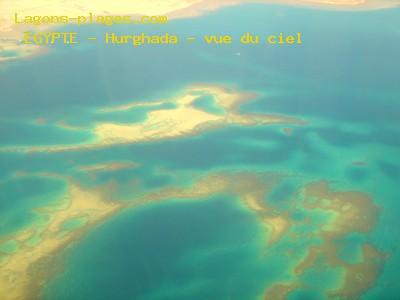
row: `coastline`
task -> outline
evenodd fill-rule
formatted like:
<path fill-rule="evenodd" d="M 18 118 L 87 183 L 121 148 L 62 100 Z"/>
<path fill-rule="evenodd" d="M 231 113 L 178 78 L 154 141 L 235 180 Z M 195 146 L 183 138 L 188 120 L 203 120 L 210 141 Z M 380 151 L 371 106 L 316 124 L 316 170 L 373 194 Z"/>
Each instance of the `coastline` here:
<path fill-rule="evenodd" d="M 240 113 L 239 109 L 242 104 L 255 99 L 258 95 L 254 93 L 239 90 L 224 86 L 205 84 L 196 84 L 184 88 L 177 97 L 167 98 L 161 103 L 172 103 L 177 106 L 173 109 L 158 109 L 150 111 L 145 121 L 138 123 L 121 124 L 117 122 L 98 122 L 90 132 L 95 138 L 84 143 L 78 144 L 66 144 L 39 146 L 13 146 L 0 148 L 0 152 L 20 152 L 24 153 L 45 152 L 59 152 L 105 148 L 113 146 L 174 139 L 190 136 L 195 136 L 208 131 L 232 125 L 247 126 L 265 126 L 279 124 L 295 125 L 299 126 L 306 125 L 306 121 L 295 117 L 273 114 Z M 205 95 L 211 96 L 217 107 L 224 111 L 221 115 L 208 112 L 200 108 L 196 108 L 194 104 L 200 97 Z M 138 107 L 136 103 L 126 103 L 111 107 L 103 107 L 98 110 L 103 114 L 119 111 L 130 110 L 141 106 L 142 101 Z"/>
<path fill-rule="evenodd" d="M 122 211 L 145 205 L 173 200 L 182 201 L 206 201 L 212 196 L 227 195 L 243 203 L 243 208 L 253 213 L 254 217 L 265 231 L 266 247 L 259 250 L 265 255 L 267 249 L 287 236 L 296 240 L 305 239 L 300 232 L 293 237 L 294 231 L 290 231 L 291 227 L 301 228 L 309 222 L 319 222 L 318 218 L 300 221 L 294 221 L 291 216 L 291 207 L 281 210 L 269 201 L 269 196 L 279 181 L 284 179 L 286 175 L 263 172 L 244 172 L 232 170 L 227 170 L 195 178 L 190 186 L 171 185 L 146 193 L 141 193 L 125 201 L 112 198 L 110 190 L 117 190 L 122 187 L 113 183 L 90 188 L 81 186 L 70 179 L 57 174 L 40 174 L 38 175 L 64 179 L 70 187 L 57 206 L 43 206 L 38 212 L 49 217 L 47 222 L 40 230 L 34 224 L 8 237 L 9 241 L 16 240 L 19 245 L 18 249 L 10 253 L 1 264 L 0 273 L 0 295 L 4 300 L 29 299 L 39 296 L 44 284 L 51 276 L 61 272 L 66 251 L 77 241 L 99 224 L 103 223 Z M 336 213 L 333 218 L 326 218 L 320 229 L 310 235 L 321 238 L 322 244 L 317 245 L 312 243 L 306 247 L 306 256 L 300 256 L 296 259 L 292 270 L 293 280 L 284 283 L 278 282 L 266 288 L 264 297 L 284 295 L 300 287 L 297 279 L 305 272 L 320 265 L 319 257 L 324 257 L 331 268 L 339 268 L 343 270 L 342 285 L 335 290 L 326 292 L 335 296 L 357 298 L 372 286 L 379 274 L 387 255 L 366 242 L 361 244 L 362 257 L 359 263 L 349 264 L 338 256 L 339 247 L 334 241 L 352 232 L 357 232 L 366 235 L 375 228 L 379 212 L 379 208 L 368 195 L 355 191 L 333 191 L 327 181 L 304 183 L 299 191 L 305 197 L 297 203 L 301 209 L 308 212 L 319 210 L 326 213 Z M 65 232 L 65 224 L 84 217 L 84 223 Z M 28 242 L 37 234 L 38 240 L 33 244 Z M 349 219 L 358 220 L 352 224 Z"/>

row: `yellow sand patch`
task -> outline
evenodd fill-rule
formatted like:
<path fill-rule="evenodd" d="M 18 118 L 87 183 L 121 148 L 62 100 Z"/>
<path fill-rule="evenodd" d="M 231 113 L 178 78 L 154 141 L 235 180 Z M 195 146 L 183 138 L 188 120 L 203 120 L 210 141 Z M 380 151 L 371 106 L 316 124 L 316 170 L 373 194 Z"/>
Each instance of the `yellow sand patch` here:
<path fill-rule="evenodd" d="M 50 276 L 48 269 L 52 266 L 57 265 L 54 261 L 64 248 L 98 223 L 110 217 L 122 209 L 154 202 L 174 200 L 200 201 L 216 195 L 227 195 L 240 200 L 250 210 L 255 213 L 259 221 L 267 227 L 269 245 L 276 243 L 297 223 L 290 218 L 290 209 L 279 211 L 268 200 L 268 194 L 280 181 L 282 176 L 278 174 L 247 172 L 220 172 L 196 179 L 192 185 L 184 187 L 167 187 L 143 195 L 139 195 L 126 202 L 112 202 L 105 192 L 110 191 L 110 187 L 86 189 L 73 182 L 69 181 L 68 193 L 60 205 L 45 207 L 37 211 L 50 219 L 41 226 L 33 226 L 10 237 L 18 246 L 14 251 L 0 257 L 0 299 L 9 300 L 29 300 L 38 293 L 42 285 Z M 327 219 L 328 229 L 321 228 L 316 233 L 323 243 L 309 247 L 307 254 L 293 268 L 294 281 L 277 283 L 267 288 L 264 295 L 265 299 L 285 299 L 289 293 L 300 286 L 299 277 L 308 269 L 320 266 L 321 262 L 328 267 L 340 268 L 344 270 L 343 283 L 341 287 L 327 292 L 327 296 L 355 299 L 373 285 L 387 256 L 368 244 L 363 245 L 361 262 L 347 263 L 339 257 L 337 240 L 352 232 L 368 233 L 375 224 L 379 209 L 368 196 L 357 192 L 337 192 L 330 190 L 327 182 L 319 182 L 308 185 L 304 190 L 304 201 L 303 205 L 305 210 L 320 210 L 335 211 L 334 218 Z M 85 222 L 70 231 L 63 232 L 63 224 L 83 217 Z M 33 245 L 28 242 L 33 236 L 40 236 Z M 192 102 L 186 100 L 182 101 L 187 104 Z M 3 239 L 1 243 L 8 242 Z"/>
<path fill-rule="evenodd" d="M 21 243 L 18 250 L 7 257 L 6 261 L 0 267 L 0 299 L 4 300 L 31 299 L 35 298 L 42 279 L 34 271 L 35 265 L 40 263 L 43 259 L 51 257 L 55 255 L 67 245 L 72 242 L 78 233 L 73 231 L 65 235 L 59 235 L 63 223 L 74 218 L 85 217 L 87 220 L 85 226 L 79 230 L 87 229 L 106 217 L 116 212 L 123 206 L 119 203 L 106 201 L 104 191 L 98 190 L 86 190 L 74 183 L 70 183 L 67 195 L 62 207 L 45 207 L 40 210 L 40 213 L 50 216 L 47 225 L 42 228 L 33 228 L 19 232 L 13 238 Z M 40 239 L 33 247 L 28 244 L 29 238 L 36 234 L 40 235 Z"/>
<path fill-rule="evenodd" d="M 308 269 L 317 266 L 321 258 L 329 267 L 339 267 L 345 269 L 345 274 L 342 287 L 329 293 L 330 296 L 338 297 L 342 299 L 358 299 L 360 295 L 373 285 L 386 258 L 385 254 L 379 251 L 369 244 L 363 245 L 363 257 L 360 263 L 351 264 L 344 261 L 338 256 L 338 245 L 335 241 L 344 237 L 346 234 L 354 232 L 367 233 L 371 231 L 375 226 L 380 209 L 372 201 L 368 196 L 362 193 L 353 191 L 347 192 L 338 192 L 330 190 L 327 182 L 322 181 L 305 186 L 305 195 L 304 208 L 310 210 L 319 209 L 334 213 L 334 218 L 327 224 L 320 229 L 319 235 L 323 242 L 321 245 L 315 246 L 310 248 L 305 258 L 295 267 L 294 272 L 297 275 L 301 275 Z"/>
<path fill-rule="evenodd" d="M 100 109 L 98 112 L 101 113 L 109 113 L 114 112 L 125 111 L 137 108 L 144 107 L 148 107 L 157 106 L 161 105 L 165 103 L 165 101 L 153 101 L 151 102 L 138 102 L 125 104 L 117 106 Z"/>
<path fill-rule="evenodd" d="M 299 287 L 300 285 L 297 283 L 293 283 L 290 282 L 286 283 L 277 283 L 267 289 L 264 295 L 264 300 L 283 300 L 287 299 L 288 294 Z"/>
<path fill-rule="evenodd" d="M 131 162 L 111 162 L 107 163 L 103 163 L 91 165 L 87 165 L 79 167 L 80 170 L 84 172 L 94 173 L 99 172 L 116 171 L 126 169 L 130 169 L 135 168 L 139 165 L 138 164 Z"/>
<path fill-rule="evenodd" d="M 279 115 L 247 114 L 241 114 L 238 109 L 242 103 L 255 99 L 256 95 L 253 93 L 246 93 L 214 85 L 198 85 L 187 88 L 179 97 L 164 100 L 164 103 L 172 103 L 177 107 L 170 109 L 161 109 L 153 110 L 149 112 L 146 119 L 141 123 L 123 124 L 107 122 L 103 123 L 99 123 L 93 128 L 94 141 L 86 143 L 75 145 L 26 146 L 3 148 L 2 151 L 43 152 L 52 152 L 87 149 L 106 147 L 119 144 L 127 144 L 176 138 L 186 136 L 198 134 L 205 131 L 230 125 L 234 125 L 253 126 L 286 123 L 300 125 L 305 124 L 304 121 L 294 118 Z M 217 106 L 223 110 L 224 114 L 215 114 L 194 106 L 194 102 L 202 96 L 212 96 Z M 115 111 L 130 110 L 135 104 L 126 104 L 102 109 L 103 113 Z"/>

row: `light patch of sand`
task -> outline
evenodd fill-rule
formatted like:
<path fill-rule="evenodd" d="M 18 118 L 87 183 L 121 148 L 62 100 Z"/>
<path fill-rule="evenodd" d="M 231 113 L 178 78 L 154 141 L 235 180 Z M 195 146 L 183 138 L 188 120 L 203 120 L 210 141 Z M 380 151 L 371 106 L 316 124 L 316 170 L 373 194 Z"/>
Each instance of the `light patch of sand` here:
<path fill-rule="evenodd" d="M 342 265 L 346 270 L 343 286 L 336 290 L 331 291 L 327 294 L 332 298 L 350 299 L 356 299 L 366 291 L 374 286 L 375 282 L 381 271 L 383 266 L 383 262 L 387 259 L 387 255 L 378 250 L 374 247 L 366 243 L 362 248 L 363 257 L 361 263 Z"/>
<path fill-rule="evenodd" d="M 305 192 L 304 208 L 310 210 L 323 210 L 334 213 L 334 218 L 329 220 L 327 226 L 322 226 L 318 234 L 323 242 L 321 245 L 315 246 L 310 248 L 305 258 L 295 267 L 294 272 L 297 275 L 302 275 L 307 269 L 315 267 L 321 262 L 320 258 L 323 258 L 326 265 L 330 267 L 339 267 L 345 270 L 342 287 L 334 291 L 328 293 L 330 297 L 337 297 L 343 299 L 357 299 L 367 290 L 372 287 L 381 269 L 386 258 L 386 255 L 368 244 L 364 244 L 362 248 L 363 255 L 360 263 L 351 264 L 344 261 L 338 255 L 339 247 L 336 241 L 351 232 L 368 233 L 375 227 L 380 210 L 367 195 L 362 193 L 353 191 L 345 192 L 338 192 L 330 190 L 328 183 L 324 181 L 306 185 Z"/>
<path fill-rule="evenodd" d="M 173 200 L 192 201 L 203 201 L 212 196 L 227 195 L 240 200 L 250 211 L 254 212 L 258 220 L 267 227 L 269 245 L 276 243 L 296 224 L 290 217 L 290 210 L 278 211 L 268 200 L 268 195 L 282 179 L 283 175 L 277 174 L 250 172 L 218 172 L 199 178 L 195 178 L 192 185 L 182 187 L 172 186 L 140 195 L 125 202 L 111 201 L 107 194 L 114 187 L 107 187 L 86 189 L 69 180 L 68 194 L 58 206 L 50 206 L 37 210 L 40 214 L 48 216 L 48 220 L 41 226 L 33 226 L 12 236 L 9 240 L 17 241 L 18 247 L 16 251 L 0 258 L 0 299 L 9 300 L 29 300 L 41 289 L 41 284 L 50 278 L 48 268 L 55 266 L 54 257 L 57 258 L 65 247 L 69 245 L 86 231 L 125 208 L 156 202 Z M 368 244 L 363 244 L 361 261 L 357 263 L 348 263 L 339 258 L 337 240 L 352 232 L 368 233 L 375 226 L 378 209 L 367 195 L 356 192 L 338 192 L 330 190 L 326 181 L 307 185 L 304 191 L 304 201 L 303 205 L 305 210 L 319 210 L 335 211 L 335 218 L 325 220 L 329 224 L 328 229 L 319 228 L 316 233 L 324 243 L 308 247 L 308 252 L 293 269 L 294 280 L 287 282 L 279 282 L 267 288 L 264 295 L 264 299 L 285 299 L 290 292 L 301 286 L 300 277 L 306 270 L 319 266 L 321 262 L 328 267 L 338 267 L 344 269 L 343 285 L 338 289 L 326 292 L 328 296 L 355 299 L 373 285 L 387 256 Z M 65 222 L 85 217 L 85 223 L 77 229 L 62 233 Z M 40 237 L 34 245 L 27 243 L 38 232 Z M 186 99 L 183 103 L 192 103 Z M 7 242 L 3 239 L 1 243 Z"/>
<path fill-rule="evenodd" d="M 35 152 L 54 152 L 98 148 L 121 144 L 127 144 L 176 138 L 186 136 L 195 135 L 205 131 L 230 125 L 236 125 L 251 126 L 277 124 L 285 123 L 297 125 L 302 125 L 306 123 L 302 120 L 290 117 L 278 115 L 246 114 L 242 114 L 238 112 L 238 108 L 243 103 L 255 99 L 256 95 L 252 93 L 246 93 L 214 85 L 198 85 L 187 88 L 180 96 L 173 99 L 167 99 L 163 102 L 173 103 L 177 107 L 169 109 L 157 109 L 149 112 L 146 119 L 142 123 L 123 124 L 107 122 L 103 123 L 99 123 L 93 128 L 94 141 L 75 145 L 26 146 L 16 147 L 11 147 L 0 149 L 4 151 Z M 224 110 L 224 114 L 215 114 L 205 111 L 200 108 L 194 106 L 194 103 L 200 96 L 208 95 L 213 97 L 217 105 Z M 112 111 L 116 109 L 121 111 L 124 107 L 128 110 L 132 109 L 132 104 L 126 104 L 118 106 L 105 108 L 105 111 Z"/>
<path fill-rule="evenodd" d="M 254 210 L 255 211 L 261 211 L 265 208 L 264 207 L 263 205 L 259 203 L 259 199 L 253 195 L 245 195 L 243 198 L 243 199 L 250 209 Z"/>
<path fill-rule="evenodd" d="M 28 300 L 36 298 L 42 286 L 52 273 L 48 270 L 57 267 L 57 259 L 64 249 L 85 232 L 89 230 L 96 224 L 105 220 L 124 208 L 141 205 L 151 202 L 166 201 L 173 199 L 182 199 L 197 200 L 221 193 L 229 193 L 240 197 L 245 191 L 250 192 L 256 189 L 263 189 L 271 183 L 264 182 L 263 186 L 258 186 L 263 182 L 258 175 L 247 173 L 221 173 L 207 176 L 196 181 L 192 186 L 185 188 L 172 187 L 149 193 L 127 202 L 110 201 L 108 194 L 112 193 L 114 187 L 106 186 L 95 188 L 86 189 L 68 179 L 68 193 L 57 205 L 48 206 L 38 209 L 38 213 L 49 218 L 41 226 L 33 224 L 29 228 L 12 235 L 8 240 L 17 241 L 19 246 L 18 250 L 8 255 L 0 254 L 0 300 Z M 62 227 L 66 222 L 84 217 L 85 223 L 76 229 L 64 232 Z M 44 173 L 40 176 L 49 176 L 63 179 L 63 177 L 56 174 Z M 33 245 L 29 243 L 33 236 L 39 236 L 38 241 Z M 3 239 L 1 243 L 8 242 Z"/>
<path fill-rule="evenodd" d="M 352 264 L 347 263 L 338 257 L 338 247 L 333 241 L 325 241 L 321 246 L 311 247 L 308 252 L 307 256 L 295 267 L 295 274 L 299 276 L 303 274 L 307 270 L 321 265 L 321 258 L 327 267 L 339 267 L 345 270 L 342 280 L 342 287 L 327 292 L 327 296 L 330 298 L 351 299 L 357 299 L 370 288 L 373 286 L 380 272 L 387 257 L 385 253 L 381 252 L 371 245 L 365 243 L 362 247 L 362 258 L 361 262 Z"/>
<path fill-rule="evenodd" d="M 335 217 L 332 223 L 320 231 L 325 239 L 332 239 L 341 237 L 348 232 L 357 232 L 366 233 L 372 230 L 375 226 L 380 210 L 367 195 L 359 192 L 335 192 L 330 190 L 327 182 L 321 181 L 307 186 L 305 191 L 306 197 L 304 207 L 307 209 L 321 209 L 335 213 Z"/>
<path fill-rule="evenodd" d="M 284 300 L 288 298 L 289 293 L 296 289 L 301 285 L 297 283 L 287 282 L 289 283 L 277 283 L 267 289 L 264 295 L 264 300 Z"/>
<path fill-rule="evenodd" d="M 265 200 L 267 196 L 280 180 L 280 176 L 271 174 L 260 174 L 248 172 L 239 172 L 237 173 L 222 173 L 210 175 L 198 181 L 191 187 L 184 189 L 166 189 L 148 195 L 145 201 L 158 201 L 162 199 L 184 199 L 208 197 L 217 194 L 228 194 L 239 198 L 250 210 L 256 214 L 259 221 L 266 226 L 268 247 L 279 241 L 287 232 L 293 223 L 288 212 L 279 212 Z"/>
<path fill-rule="evenodd" d="M 286 212 L 280 212 L 270 205 L 268 205 L 268 201 L 265 200 L 266 196 L 277 182 L 276 183 L 276 179 L 269 183 L 270 186 L 256 193 L 252 192 L 248 192 L 244 194 L 241 198 L 248 208 L 256 213 L 260 222 L 261 222 L 266 226 L 266 230 L 268 233 L 268 237 L 267 241 L 269 246 L 270 246 L 278 242 L 288 231 L 293 224 L 289 214 Z"/>
<path fill-rule="evenodd" d="M 263 218 L 263 222 L 267 225 L 270 231 L 270 233 L 268 241 L 269 245 L 271 245 L 277 242 L 285 235 L 292 225 L 292 222 L 290 216 L 286 213 L 282 213 L 281 215 L 275 216 L 266 216 Z"/>
<path fill-rule="evenodd" d="M 199 126 L 208 122 L 218 121 L 220 118 L 212 114 L 196 109 L 185 103 L 188 99 L 193 100 L 197 97 L 191 96 L 185 96 L 177 102 L 178 106 L 176 109 L 158 110 L 150 112 L 146 121 L 141 124 L 126 125 L 111 123 L 106 123 L 99 125 L 95 128 L 94 132 L 101 144 L 107 145 L 116 143 L 127 143 L 154 140 L 166 138 L 170 138 L 189 134 L 195 131 Z"/>
<path fill-rule="evenodd" d="M 68 194 L 63 202 L 63 207 L 45 207 L 40 209 L 40 213 L 48 216 L 49 219 L 46 225 L 42 227 L 34 227 L 17 233 L 12 239 L 19 241 L 19 249 L 15 252 L 7 256 L 0 268 L 0 299 L 5 300 L 11 300 L 30 299 L 35 298 L 42 278 L 37 278 L 34 271 L 35 265 L 40 263 L 42 259 L 55 255 L 73 241 L 77 234 L 74 230 L 68 234 L 60 235 L 62 223 L 75 218 L 84 217 L 88 219 L 83 229 L 87 229 L 108 216 L 117 212 L 122 206 L 122 204 L 105 200 L 105 192 L 100 189 L 85 190 L 77 184 L 71 182 L 68 190 Z M 37 243 L 33 246 L 28 243 L 33 234 L 41 236 Z"/>
<path fill-rule="evenodd" d="M 129 162 L 109 162 L 107 163 L 102 163 L 91 165 L 80 166 L 79 169 L 84 172 L 93 173 L 100 172 L 115 171 L 127 169 L 131 169 L 135 168 L 139 166 L 137 163 Z"/>
<path fill-rule="evenodd" d="M 120 105 L 116 106 L 103 108 L 98 110 L 99 113 L 109 113 L 116 112 L 125 111 L 137 108 L 144 107 L 148 107 L 157 106 L 161 105 L 165 103 L 165 101 L 154 101 L 148 102 L 150 101 L 146 102 L 137 102 Z"/>
<path fill-rule="evenodd" d="M 334 290 L 326 291 L 327 298 L 357 299 L 366 291 L 373 286 L 382 268 L 387 255 L 368 244 L 363 244 L 361 261 L 357 263 L 348 263 L 339 257 L 340 244 L 336 241 L 343 239 L 348 233 L 359 232 L 365 234 L 369 232 L 374 228 L 379 213 L 379 209 L 368 196 L 362 193 L 353 191 L 338 192 L 331 190 L 327 182 L 323 181 L 309 184 L 304 188 L 304 194 L 303 209 L 325 211 L 332 214 L 332 218 L 325 218 L 324 224 L 315 225 L 318 230 L 314 233 L 307 232 L 307 235 L 318 236 L 323 243 L 309 247 L 305 256 L 300 258 L 300 260 L 293 270 L 294 280 L 287 282 L 274 284 L 266 289 L 263 299 L 287 299 L 288 294 L 299 287 L 299 280 L 306 270 L 319 267 L 328 268 L 340 268 L 344 270 L 344 275 L 342 279 L 342 286 Z M 278 220 L 276 225 L 277 231 L 285 226 Z M 304 233 L 296 234 L 296 239 L 305 239 Z M 304 221 L 309 225 L 312 219 L 308 219 Z"/>
<path fill-rule="evenodd" d="M 22 38 L 22 32 L 14 33 L 6 32 L 2 32 L 0 29 L 0 64 L 7 61 L 21 59 L 19 58 L 33 57 L 37 55 L 43 54 L 47 52 L 47 49 L 43 47 L 37 45 L 21 44 L 20 41 Z"/>
<path fill-rule="evenodd" d="M 85 128 L 69 124 L 63 120 L 59 120 L 61 121 L 56 122 L 56 126 L 66 130 L 70 130 L 77 131 L 84 130 Z"/>

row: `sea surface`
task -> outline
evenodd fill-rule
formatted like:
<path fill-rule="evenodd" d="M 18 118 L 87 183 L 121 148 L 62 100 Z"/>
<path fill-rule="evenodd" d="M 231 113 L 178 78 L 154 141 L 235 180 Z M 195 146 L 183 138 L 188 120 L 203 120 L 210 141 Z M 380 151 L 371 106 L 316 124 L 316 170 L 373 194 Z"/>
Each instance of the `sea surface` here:
<path fill-rule="evenodd" d="M 46 54 L 0 64 L 0 264 L 0 274 L 14 253 L 28 251 L 40 244 L 40 239 L 53 238 L 54 230 L 29 239 L 30 246 L 15 237 L 32 228 L 45 228 L 54 216 L 45 209 L 62 203 L 68 198 L 71 181 L 92 192 L 110 184 L 114 186 L 106 201 L 124 204 L 123 208 L 91 223 L 85 223 L 90 216 L 72 215 L 56 233 L 70 234 L 72 238 L 50 253 L 51 276 L 46 274 L 37 291 L 45 300 L 202 299 L 263 299 L 269 288 L 281 283 L 292 286 L 281 299 L 398 299 L 400 292 L 398 273 L 400 264 L 399 193 L 400 169 L 400 9 L 365 11 L 341 11 L 271 5 L 241 5 L 207 13 L 200 16 L 173 20 L 166 26 L 90 26 L 61 28 L 76 30 L 82 35 L 103 36 L 105 32 L 162 34 L 166 32 L 183 37 L 179 45 L 150 46 L 110 45 L 83 43 L 78 46 L 52 46 Z M 247 125 L 230 123 L 169 138 L 62 151 L 34 150 L 37 146 L 85 145 L 96 139 L 93 128 L 102 123 L 132 124 L 145 122 L 151 111 L 177 108 L 173 101 L 108 113 L 99 113 L 100 109 L 124 104 L 174 99 L 196 84 L 218 86 L 237 92 L 255 93 L 255 100 L 242 103 L 238 113 L 286 116 L 302 120 L 305 124 L 259 124 Z M 311 209 L 303 203 L 305 186 L 318 182 L 327 182 L 333 193 L 347 193 L 350 207 L 355 192 L 371 201 L 376 218 L 361 228 L 335 222 L 341 212 L 328 208 Z M 341 261 L 353 266 L 363 262 L 363 246 L 370 245 L 376 252 L 377 267 L 365 266 L 358 271 L 359 282 L 366 282 L 364 287 L 351 293 L 354 280 L 340 296 L 331 293 L 347 284 L 344 263 L 331 262 L 324 254 L 302 273 L 295 270 L 311 250 L 325 242 L 335 248 Z M 219 185 L 217 178 L 230 177 L 232 187 L 246 185 L 248 194 L 255 191 L 252 183 L 247 184 L 249 174 L 268 174 L 256 187 L 261 189 L 276 177 L 278 182 L 264 197 L 261 213 L 242 198 L 243 194 L 226 191 L 197 193 L 208 188 L 191 188 L 204 178 L 211 177 L 206 186 Z M 245 32 L 261 35 L 302 32 L 302 45 L 242 45 L 236 41 Z M 262 220 L 272 206 L 276 216 L 284 216 L 292 225 L 272 244 L 271 224 Z M 205 34 L 231 34 L 235 40 L 232 45 L 206 45 L 199 37 Z M 194 104 L 199 109 L 218 115 L 224 113 L 208 94 Z M 131 163 L 133 167 L 111 167 L 89 171 L 81 166 L 98 166 L 112 162 Z M 184 36 L 199 36 L 194 44 L 185 43 Z M 323 232 L 345 232 L 325 238 Z M 160 201 L 156 200 L 155 192 L 164 195 Z M 154 195 L 139 203 L 146 195 Z M 169 192 L 173 189 L 187 192 Z"/>

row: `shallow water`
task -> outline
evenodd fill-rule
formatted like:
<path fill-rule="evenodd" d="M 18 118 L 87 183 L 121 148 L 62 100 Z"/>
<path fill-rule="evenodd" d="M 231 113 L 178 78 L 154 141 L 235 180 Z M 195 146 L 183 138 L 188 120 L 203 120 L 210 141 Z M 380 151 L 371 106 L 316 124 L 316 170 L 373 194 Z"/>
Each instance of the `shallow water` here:
<path fill-rule="evenodd" d="M 330 211 L 306 210 L 302 204 L 302 190 L 309 183 L 322 180 L 330 182 L 334 191 L 355 191 L 368 194 L 380 211 L 378 220 L 370 232 L 349 232 L 335 241 L 341 258 L 352 265 L 362 261 L 361 246 L 368 243 L 388 255 L 375 281 L 361 294 L 364 299 L 394 299 L 400 291 L 396 276 L 400 258 L 396 251 L 400 236 L 397 224 L 400 132 L 400 88 L 398 81 L 400 39 L 398 30 L 400 9 L 358 12 L 327 11 L 268 5 L 248 5 L 224 9 L 201 17 L 173 21 L 162 30 L 182 35 L 225 33 L 238 37 L 245 32 L 264 34 L 279 32 L 302 32 L 304 43 L 298 46 L 246 46 L 235 43 L 229 46 L 184 45 L 161 47 L 123 47 L 83 46 L 72 49 L 60 47 L 43 56 L 20 62 L 10 62 L 0 72 L 1 108 L 0 189 L 0 241 L 5 243 L 22 229 L 33 228 L 44 222 L 39 208 L 62 201 L 70 180 L 95 191 L 101 185 L 113 182 L 116 187 L 110 200 L 133 204 L 142 196 L 164 188 L 184 188 L 211 174 L 226 172 L 273 173 L 285 178 L 263 200 L 280 211 L 287 211 L 294 225 L 277 243 L 267 246 L 272 233 L 254 211 L 233 195 L 218 192 L 198 197 L 195 192 L 185 200 L 166 197 L 161 201 L 127 208 L 104 219 L 71 243 L 54 279 L 47 279 L 42 290 L 43 299 L 256 299 L 275 283 L 297 282 L 301 285 L 288 294 L 288 299 L 324 299 L 329 291 L 340 288 L 344 275 L 343 268 L 317 263 L 301 275 L 294 274 L 293 269 L 306 255 L 309 248 L 322 243 L 320 235 L 294 239 L 291 234 L 316 233 L 333 218 Z M 257 93 L 256 99 L 240 106 L 240 113 L 276 114 L 291 116 L 306 121 L 305 125 L 282 124 L 249 126 L 229 124 L 174 138 L 62 152 L 29 152 L 29 146 L 86 144 L 94 139 L 93 127 L 100 122 L 137 123 L 145 122 L 149 112 L 162 109 L 173 110 L 177 106 L 168 101 L 178 97 L 189 85 L 207 83 Z M 167 98 L 167 103 L 104 114 L 100 109 L 133 102 L 155 101 Z M 83 173 L 81 167 L 116 161 L 137 163 L 136 167 Z M 212 114 L 222 114 L 221 110 L 206 96 L 195 106 Z M 98 27 L 81 27 L 79 31 L 100 34 L 105 30 Z M 113 31 L 130 32 L 131 28 L 113 27 Z M 8 252 L 22 251 L 8 245 Z M 298 253 L 281 255 L 294 249 Z M 308 218 L 313 219 L 311 223 L 301 223 Z"/>

